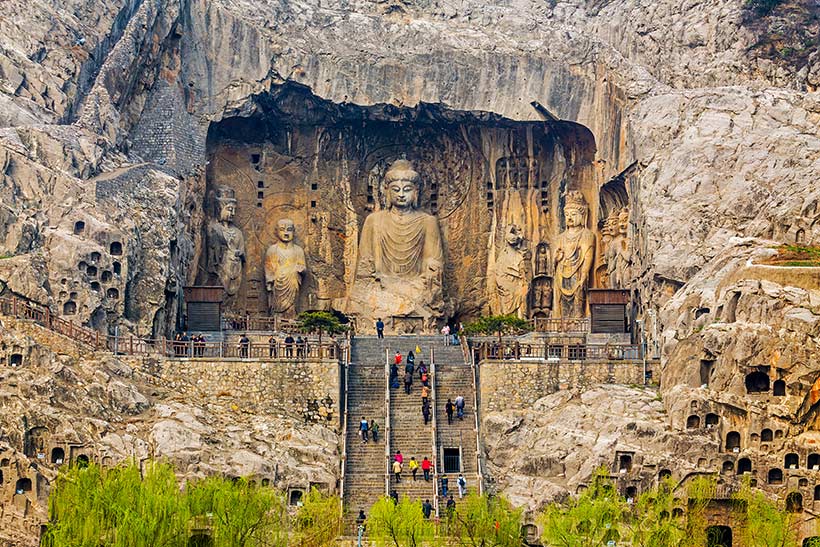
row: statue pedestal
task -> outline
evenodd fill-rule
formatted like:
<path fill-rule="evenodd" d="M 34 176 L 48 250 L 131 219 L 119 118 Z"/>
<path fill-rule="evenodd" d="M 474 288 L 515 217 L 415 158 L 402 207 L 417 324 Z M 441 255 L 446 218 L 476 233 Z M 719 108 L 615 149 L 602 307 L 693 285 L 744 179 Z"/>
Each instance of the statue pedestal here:
<path fill-rule="evenodd" d="M 378 318 L 382 318 L 395 332 L 436 332 L 438 322 L 444 315 L 445 307 L 440 290 L 437 286 L 431 287 L 425 278 L 410 279 L 384 275 L 378 280 L 372 277 L 357 279 L 348 299 L 345 311 L 357 317 L 360 328 L 375 323 Z"/>

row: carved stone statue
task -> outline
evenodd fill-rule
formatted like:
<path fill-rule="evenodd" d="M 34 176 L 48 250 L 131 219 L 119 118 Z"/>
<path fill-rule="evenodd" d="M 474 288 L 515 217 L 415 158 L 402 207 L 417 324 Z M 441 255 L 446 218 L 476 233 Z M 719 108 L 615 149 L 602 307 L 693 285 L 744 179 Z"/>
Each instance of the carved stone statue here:
<path fill-rule="evenodd" d="M 242 273 L 245 260 L 245 240 L 242 232 L 233 222 L 236 212 L 236 205 L 237 201 L 233 189 L 225 186 L 220 186 L 213 197 L 213 203 L 216 209 L 216 218 L 210 221 L 207 228 L 207 245 L 208 283 L 221 283 L 229 298 L 236 296 L 242 281 Z"/>
<path fill-rule="evenodd" d="M 536 249 L 535 266 L 535 276 L 549 276 L 551 272 L 549 256 L 549 248 L 547 244 L 542 242 L 538 244 Z"/>
<path fill-rule="evenodd" d="M 604 222 L 601 231 L 601 235 L 598 258 L 599 264 L 596 269 L 596 275 L 597 285 L 602 288 L 610 288 L 610 268 L 608 264 L 610 257 L 610 245 L 617 232 L 617 219 L 615 213 L 611 213 Z"/>
<path fill-rule="evenodd" d="M 629 266 L 631 259 L 629 248 L 628 230 L 629 228 L 629 209 L 625 207 L 609 215 L 612 220 L 613 238 L 606 251 L 606 256 L 608 271 L 608 276 L 612 287 L 617 288 L 624 288 L 629 279 Z"/>
<path fill-rule="evenodd" d="M 295 229 L 294 222 L 290 219 L 280 219 L 277 225 L 277 232 L 278 242 L 268 247 L 266 252 L 264 264 L 266 287 L 268 294 L 268 306 L 270 313 L 283 314 L 289 316 L 295 315 L 297 298 L 306 267 L 305 255 L 303 249 L 298 245 L 294 243 Z"/>
<path fill-rule="evenodd" d="M 396 160 L 385 173 L 386 209 L 369 214 L 365 221 L 360 238 L 356 276 L 348 304 L 348 311 L 357 315 L 360 321 L 379 317 L 386 318 L 410 317 L 421 318 L 425 329 L 432 329 L 441 315 L 443 303 L 443 250 L 439 226 L 436 218 L 417 209 L 420 177 L 408 160 Z"/>
<path fill-rule="evenodd" d="M 566 230 L 559 235 L 556 241 L 555 250 L 554 296 L 553 317 L 586 317 L 586 296 L 591 269 L 593 263 L 595 246 L 595 234 L 586 227 L 588 211 L 587 201 L 579 191 L 573 191 L 568 194 L 564 208 Z"/>
<path fill-rule="evenodd" d="M 497 256 L 494 273 L 495 281 L 495 293 L 490 299 L 492 313 L 502 315 L 515 314 L 521 317 L 526 317 L 527 292 L 528 288 L 526 266 L 526 253 L 523 248 L 523 239 L 519 226 L 511 225 L 505 235 L 505 244 Z"/>

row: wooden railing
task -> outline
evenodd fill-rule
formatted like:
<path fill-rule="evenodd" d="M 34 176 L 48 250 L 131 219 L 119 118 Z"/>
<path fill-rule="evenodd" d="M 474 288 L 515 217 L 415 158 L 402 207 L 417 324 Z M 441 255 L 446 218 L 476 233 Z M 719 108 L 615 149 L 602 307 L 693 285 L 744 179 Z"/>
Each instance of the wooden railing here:
<path fill-rule="evenodd" d="M 589 318 L 536 318 L 529 321 L 535 332 L 555 333 L 587 333 L 590 329 L 590 322 Z"/>
<path fill-rule="evenodd" d="M 481 342 L 472 347 L 474 361 L 489 360 L 541 360 L 549 362 L 554 361 L 620 361 L 624 360 L 635 361 L 642 359 L 641 345 L 621 344 L 615 344 L 593 345 L 580 343 L 576 344 L 565 343 L 561 344 L 552 344 L 548 342 L 534 343 L 521 343 L 514 341 L 504 341 L 500 344 L 496 342 Z"/>
<path fill-rule="evenodd" d="M 287 319 L 276 316 L 272 317 L 262 316 L 224 316 L 222 319 L 222 331 L 237 331 L 241 332 L 250 331 L 277 332 L 293 332 L 302 331 L 298 321 L 291 319 Z"/>
<path fill-rule="evenodd" d="M 321 344 L 311 341 L 299 343 L 285 343 L 279 340 L 274 343 L 261 343 L 175 341 L 164 339 L 148 339 L 130 335 L 122 336 L 105 336 L 94 330 L 52 315 L 48 307 L 14 296 L 2 296 L 0 300 L 0 314 L 34 322 L 48 329 L 96 349 L 106 349 L 120 355 L 160 355 L 170 358 L 186 358 L 219 359 L 225 358 L 279 360 L 338 359 L 340 350 L 336 342 L 325 342 Z"/>

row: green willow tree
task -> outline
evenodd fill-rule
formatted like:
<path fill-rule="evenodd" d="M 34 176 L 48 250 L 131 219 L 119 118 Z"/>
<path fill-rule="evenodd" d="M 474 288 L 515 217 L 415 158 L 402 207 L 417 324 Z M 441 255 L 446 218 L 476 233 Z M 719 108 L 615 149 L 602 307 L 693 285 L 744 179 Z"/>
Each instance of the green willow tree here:
<path fill-rule="evenodd" d="M 315 488 L 311 488 L 310 492 L 302 498 L 303 504 L 292 522 L 292 531 L 290 545 L 302 547 L 323 547 L 335 545 L 342 529 L 342 515 L 338 497 L 326 496 Z"/>
<path fill-rule="evenodd" d="M 194 537 L 213 547 L 285 547 L 289 545 L 320 547 L 331 545 L 338 535 L 340 518 L 340 504 L 337 496 L 324 496 L 314 489 L 293 516 L 289 513 L 283 492 L 244 479 L 230 480 L 218 476 L 187 483 L 182 488 L 170 464 L 154 462 L 146 465 L 144 474 L 135 463 L 104 469 L 92 464 L 86 468 L 72 467 L 59 475 L 49 498 L 50 521 L 43 536 L 42 546 L 48 547 L 188 547 Z"/>
<path fill-rule="evenodd" d="M 458 501 L 455 512 L 450 523 L 449 534 L 459 547 L 520 547 L 522 543 L 521 531 L 523 510 L 514 508 L 503 496 L 495 496 L 491 497 L 485 494 L 472 493 Z"/>
<path fill-rule="evenodd" d="M 590 486 L 577 498 L 570 499 L 564 504 L 554 503 L 548 506 L 540 516 L 539 521 L 543 529 L 542 538 L 545 544 L 557 547 L 600 547 L 610 541 L 620 542 L 626 530 L 625 524 L 629 508 L 623 497 L 619 495 L 610 479 L 606 469 L 599 469 L 593 477 Z"/>
<path fill-rule="evenodd" d="M 799 523 L 795 513 L 783 511 L 761 491 L 752 489 L 747 482 L 733 498 L 737 518 L 745 523 L 737 533 L 743 545 L 747 547 L 799 547 L 798 534 Z"/>
<path fill-rule="evenodd" d="M 433 547 L 440 544 L 435 524 L 424 517 L 420 500 L 412 501 L 404 495 L 397 505 L 390 497 L 381 497 L 371 508 L 366 522 L 368 539 L 379 546 L 400 547 Z"/>

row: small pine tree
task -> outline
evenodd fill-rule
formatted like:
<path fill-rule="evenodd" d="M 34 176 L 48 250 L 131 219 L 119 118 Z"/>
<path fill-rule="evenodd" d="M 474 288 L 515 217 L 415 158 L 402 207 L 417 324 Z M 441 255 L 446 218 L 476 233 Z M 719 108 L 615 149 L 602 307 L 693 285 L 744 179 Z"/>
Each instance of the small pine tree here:
<path fill-rule="evenodd" d="M 323 333 L 334 334 L 342 333 L 347 331 L 348 327 L 341 322 L 337 316 L 330 312 L 324 311 L 313 311 L 300 313 L 297 319 L 301 329 L 307 332 L 318 332 L 319 344 L 321 344 Z"/>
<path fill-rule="evenodd" d="M 466 325 L 464 330 L 466 334 L 471 335 L 481 334 L 486 335 L 497 335 L 499 345 L 501 345 L 503 335 L 516 334 L 523 334 L 532 330 L 532 324 L 526 320 L 512 314 L 508 315 L 497 315 L 482 317 Z"/>

